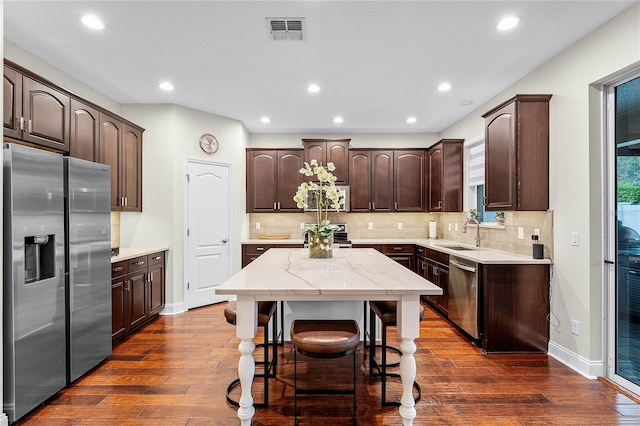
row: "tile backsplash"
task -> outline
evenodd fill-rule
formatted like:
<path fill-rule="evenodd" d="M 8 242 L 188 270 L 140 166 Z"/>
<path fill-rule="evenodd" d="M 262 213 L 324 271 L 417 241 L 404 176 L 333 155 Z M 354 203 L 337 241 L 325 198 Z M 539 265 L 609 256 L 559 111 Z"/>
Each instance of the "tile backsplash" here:
<path fill-rule="evenodd" d="M 466 234 L 462 232 L 464 222 L 468 215 L 464 213 L 330 213 L 329 220 L 334 223 L 347 223 L 349 239 L 414 238 L 428 238 L 429 220 L 436 220 L 436 233 L 438 238 L 469 244 L 475 244 L 476 228 L 470 225 Z M 481 247 L 496 249 L 527 255 L 532 255 L 532 245 L 531 236 L 537 228 L 540 232 L 540 241 L 545 247 L 545 257 L 553 259 L 553 211 L 536 212 L 526 211 L 524 212 L 505 212 L 505 225 L 500 227 L 488 225 L 480 226 Z M 254 213 L 250 215 L 250 233 L 249 238 L 254 239 L 262 235 L 275 236 L 286 235 L 293 239 L 303 238 L 300 224 L 313 221 L 315 217 L 310 213 Z M 518 228 L 523 228 L 524 239 L 518 239 Z M 258 223 L 261 229 L 255 229 Z M 458 230 L 454 227 L 457 223 Z"/>
<path fill-rule="evenodd" d="M 120 212 L 111 212 L 111 248 L 120 247 Z"/>

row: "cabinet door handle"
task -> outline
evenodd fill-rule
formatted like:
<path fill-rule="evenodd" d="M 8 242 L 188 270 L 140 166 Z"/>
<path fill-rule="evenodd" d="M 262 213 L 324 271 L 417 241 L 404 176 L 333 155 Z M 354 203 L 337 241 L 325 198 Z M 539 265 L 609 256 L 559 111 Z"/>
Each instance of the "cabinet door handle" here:
<path fill-rule="evenodd" d="M 442 201 L 439 201 L 438 204 L 438 208 L 441 208 L 442 206 Z"/>
<path fill-rule="evenodd" d="M 488 197 L 484 196 L 486 197 L 483 197 L 483 203 L 486 207 L 489 204 Z"/>
<path fill-rule="evenodd" d="M 125 200 L 125 206 L 128 207 L 128 197 L 125 196 L 124 198 Z"/>
<path fill-rule="evenodd" d="M 398 210 L 398 203 L 396 202 L 394 202 L 394 210 Z"/>
<path fill-rule="evenodd" d="M 278 202 L 277 205 L 278 210 L 280 210 L 280 202 Z"/>
<path fill-rule="evenodd" d="M 19 120 L 19 130 L 23 131 L 24 129 L 24 117 L 20 117 Z"/>
<path fill-rule="evenodd" d="M 30 118 L 28 121 L 28 133 L 32 133 L 32 121 Z"/>
<path fill-rule="evenodd" d="M 275 201 L 273 204 L 273 209 L 274 211 L 277 210 L 276 205 L 277 207 L 277 203 Z"/>
<path fill-rule="evenodd" d="M 372 204 L 372 210 L 375 210 L 375 202 L 370 203 Z"/>

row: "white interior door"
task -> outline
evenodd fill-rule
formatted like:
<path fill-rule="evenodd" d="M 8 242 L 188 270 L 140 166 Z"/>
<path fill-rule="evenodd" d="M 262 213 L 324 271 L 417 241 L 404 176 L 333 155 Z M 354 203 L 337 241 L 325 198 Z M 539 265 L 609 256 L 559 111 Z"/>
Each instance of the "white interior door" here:
<path fill-rule="evenodd" d="M 231 246 L 232 224 L 231 201 L 231 165 L 191 160 L 187 160 L 187 215 L 187 222 L 186 279 L 185 302 L 188 309 L 228 300 L 229 295 L 215 295 L 215 288 L 228 279 L 232 269 Z"/>

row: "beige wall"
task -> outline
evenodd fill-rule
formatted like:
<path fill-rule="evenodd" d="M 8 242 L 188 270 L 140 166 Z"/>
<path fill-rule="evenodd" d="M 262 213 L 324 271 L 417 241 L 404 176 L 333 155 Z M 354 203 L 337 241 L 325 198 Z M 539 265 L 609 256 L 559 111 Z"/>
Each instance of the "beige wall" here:
<path fill-rule="evenodd" d="M 241 236 L 246 234 L 245 193 L 245 150 L 249 136 L 243 125 L 238 121 L 174 105 L 122 105 L 122 111 L 128 118 L 146 129 L 143 139 L 143 213 L 122 213 L 120 221 L 120 236 L 122 246 L 169 245 L 171 249 L 167 265 L 167 301 L 169 311 L 175 305 L 176 311 L 184 301 L 184 252 L 186 225 L 184 215 L 186 159 L 195 159 L 232 164 L 234 226 L 232 241 L 232 251 L 234 271 L 239 270 L 241 265 L 240 246 Z M 198 140 L 203 133 L 210 133 L 216 136 L 220 145 L 218 152 L 213 156 L 208 156 L 199 149 Z"/>
<path fill-rule="evenodd" d="M 588 367 L 593 365 L 596 372 L 603 362 L 603 268 L 602 235 L 597 230 L 602 228 L 603 191 L 599 183 L 602 177 L 602 139 L 599 124 L 590 129 L 589 112 L 589 96 L 590 84 L 610 76 L 640 60 L 640 5 L 636 4 L 625 12 L 612 20 L 481 106 L 473 113 L 444 131 L 440 136 L 450 138 L 470 138 L 483 133 L 482 113 L 517 93 L 552 93 L 553 97 L 550 104 L 550 207 L 554 212 L 554 247 L 553 300 L 552 308 L 554 319 L 551 334 L 552 342 L 571 352 Z M 580 336 L 570 334 L 570 319 L 580 321 Z M 578 247 L 570 245 L 570 232 L 579 232 L 581 242 Z"/>

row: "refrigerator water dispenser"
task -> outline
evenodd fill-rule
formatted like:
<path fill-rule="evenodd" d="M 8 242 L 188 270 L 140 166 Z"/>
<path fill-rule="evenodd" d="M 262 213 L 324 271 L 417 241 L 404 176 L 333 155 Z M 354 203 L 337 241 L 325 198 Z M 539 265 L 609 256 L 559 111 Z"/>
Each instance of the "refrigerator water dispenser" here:
<path fill-rule="evenodd" d="M 55 277 L 55 234 L 49 235 L 41 235 L 25 237 L 25 283 L 27 284 L 36 282 L 45 279 Z"/>

